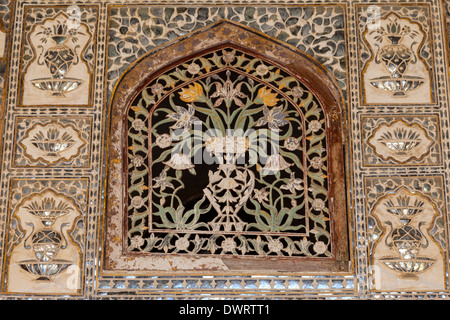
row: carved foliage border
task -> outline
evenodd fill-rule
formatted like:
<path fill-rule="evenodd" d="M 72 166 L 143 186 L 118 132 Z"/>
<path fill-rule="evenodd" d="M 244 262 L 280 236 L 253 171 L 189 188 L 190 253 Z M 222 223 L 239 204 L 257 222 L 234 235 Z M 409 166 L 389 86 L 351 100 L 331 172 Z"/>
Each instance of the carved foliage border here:
<path fill-rule="evenodd" d="M 223 19 L 228 19 L 248 26 L 296 47 L 314 57 L 335 75 L 342 90 L 346 92 L 347 88 L 346 61 L 345 14 L 344 6 L 334 4 L 325 6 L 318 5 L 253 7 L 247 6 L 183 6 L 165 7 L 156 5 L 150 6 L 109 6 L 109 13 L 108 69 L 107 80 L 108 94 L 107 101 L 111 98 L 113 88 L 120 74 L 124 72 L 129 65 L 147 52 L 170 41 Z"/>

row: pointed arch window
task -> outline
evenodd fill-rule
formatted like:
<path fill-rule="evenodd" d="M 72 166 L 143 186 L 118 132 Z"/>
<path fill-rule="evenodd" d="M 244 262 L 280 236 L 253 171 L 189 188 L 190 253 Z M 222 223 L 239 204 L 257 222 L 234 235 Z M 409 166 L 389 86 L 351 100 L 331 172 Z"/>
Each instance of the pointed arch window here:
<path fill-rule="evenodd" d="M 116 88 L 111 108 L 107 210 L 105 268 L 111 270 L 242 272 L 276 271 L 297 272 L 316 270 L 341 271 L 347 268 L 348 260 L 342 130 L 341 100 L 339 91 L 329 75 L 312 59 L 299 52 L 234 23 L 224 21 L 156 51 L 143 58 L 127 71 Z"/>

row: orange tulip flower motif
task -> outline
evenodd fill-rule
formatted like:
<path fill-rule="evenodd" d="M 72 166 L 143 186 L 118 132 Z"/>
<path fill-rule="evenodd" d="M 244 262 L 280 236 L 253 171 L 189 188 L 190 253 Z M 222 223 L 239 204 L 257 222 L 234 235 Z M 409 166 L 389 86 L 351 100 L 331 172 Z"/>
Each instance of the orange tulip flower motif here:
<path fill-rule="evenodd" d="M 272 93 L 270 89 L 264 87 L 259 90 L 257 96 L 254 103 L 260 104 L 264 104 L 263 113 L 265 115 L 256 121 L 255 126 L 262 126 L 268 124 L 269 129 L 275 132 L 279 132 L 281 131 L 279 127 L 286 125 L 290 122 L 286 119 L 287 115 L 283 111 L 283 107 L 281 106 L 270 109 L 267 107 L 272 107 L 276 105 L 279 100 L 276 93 Z"/>
<path fill-rule="evenodd" d="M 203 88 L 199 83 L 195 82 L 193 84 L 188 86 L 188 88 L 182 88 L 180 93 L 179 91 L 180 99 L 185 102 L 190 103 L 198 101 L 204 101 L 205 99 L 203 91 Z"/>
<path fill-rule="evenodd" d="M 278 95 L 276 93 L 272 93 L 270 89 L 264 87 L 259 89 L 256 99 L 255 98 L 255 103 L 260 104 L 264 104 L 267 106 L 271 107 L 276 105 L 279 99 L 275 97 Z"/>

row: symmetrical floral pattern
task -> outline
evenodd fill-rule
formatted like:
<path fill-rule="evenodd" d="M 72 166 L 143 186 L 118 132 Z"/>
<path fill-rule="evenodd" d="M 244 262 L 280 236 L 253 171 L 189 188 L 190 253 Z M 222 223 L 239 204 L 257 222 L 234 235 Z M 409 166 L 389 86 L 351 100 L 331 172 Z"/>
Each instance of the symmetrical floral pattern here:
<path fill-rule="evenodd" d="M 389 179 L 377 178 L 365 179 L 369 197 L 368 204 L 371 213 L 368 217 L 370 249 L 369 251 L 373 268 L 374 283 L 375 289 L 394 290 L 412 288 L 419 280 L 423 289 L 443 289 L 445 285 L 443 275 L 445 271 L 444 263 L 446 255 L 445 231 L 442 226 L 445 216 L 439 206 L 442 201 L 442 182 L 440 178 L 432 177 L 428 178 L 415 178 Z"/>
<path fill-rule="evenodd" d="M 441 140 L 439 130 L 438 118 L 436 115 L 420 116 L 405 115 L 403 116 L 387 116 L 382 118 L 377 116 L 364 116 L 362 120 L 364 148 L 363 152 L 364 156 L 364 164 L 367 166 L 383 166 L 395 164 L 406 165 L 412 165 L 416 164 L 425 165 L 439 165 L 442 161 L 440 142 Z"/>
<path fill-rule="evenodd" d="M 345 11 L 341 5 L 269 7 L 265 5 L 256 7 L 226 6 L 178 7 L 166 7 L 138 6 L 134 7 L 122 6 L 110 7 L 110 19 L 108 85 L 111 93 L 116 80 L 132 61 L 136 60 L 144 54 L 154 48 L 176 38 L 221 20 L 226 19 L 241 23 L 294 46 L 310 55 L 315 57 L 334 74 L 343 91 L 347 91 L 345 41 L 343 36 Z M 266 72 L 266 66 L 260 66 L 257 72 L 262 73 Z M 196 65 L 191 65 L 191 71 L 196 71 Z"/>
<path fill-rule="evenodd" d="M 380 9 L 376 12 L 364 5 L 360 12 L 361 17 L 360 21 L 361 77 L 364 82 L 363 101 L 367 104 L 386 104 L 433 103 L 433 95 L 432 60 L 430 62 L 431 40 L 423 30 L 428 30 L 427 19 L 427 10 L 425 6 L 413 14 L 409 13 L 406 8 L 393 11 L 381 15 Z"/>
<path fill-rule="evenodd" d="M 66 11 L 58 10 L 51 19 L 47 18 L 40 24 L 36 22 L 27 28 L 26 38 L 29 43 L 25 50 L 22 65 L 23 78 L 22 82 L 23 86 L 20 104 L 25 106 L 60 105 L 90 105 L 91 79 L 91 73 L 93 69 L 92 60 L 93 40 L 95 35 L 81 18 L 82 12 L 80 11 L 78 20 L 73 19 L 71 11 L 66 7 Z M 31 10 L 28 14 L 28 18 L 40 17 L 40 9 L 35 11 Z M 96 13 L 89 10 L 84 13 L 89 18 L 95 18 Z"/>
<path fill-rule="evenodd" d="M 55 123 L 51 123 L 45 126 L 43 126 L 38 124 L 29 130 L 26 137 L 21 142 L 25 150 L 26 154 L 35 160 L 41 159 L 51 164 L 61 159 L 69 160 L 78 154 L 81 147 L 87 143 L 82 139 L 77 131 L 71 126 L 64 127 Z"/>
<path fill-rule="evenodd" d="M 17 143 L 15 147 L 14 161 L 14 165 L 18 167 L 30 167 L 59 166 L 66 167 L 70 166 L 81 167 L 88 167 L 90 163 L 90 143 L 92 126 L 92 122 L 90 118 L 80 117 L 72 117 L 72 119 L 59 119 L 55 121 L 51 118 L 43 117 L 39 118 L 18 117 L 16 124 L 16 139 Z"/>
<path fill-rule="evenodd" d="M 402 121 L 398 121 L 389 126 L 383 124 L 379 126 L 368 140 L 368 144 L 372 146 L 380 156 L 385 160 L 392 159 L 399 163 L 404 163 L 413 158 L 417 160 L 422 159 L 424 155 L 428 153 L 433 141 L 429 139 L 426 131 L 416 124 L 410 126 Z"/>
<path fill-rule="evenodd" d="M 226 48 L 194 58 L 172 69 L 151 82 L 133 102 L 128 115 L 128 214 L 129 251 L 207 254 L 311 256 L 326 257 L 331 255 L 331 245 L 328 202 L 327 155 L 327 145 L 324 114 L 314 95 L 295 78 L 268 62 L 232 48 Z M 152 178 L 147 180 L 150 167 Z"/>
<path fill-rule="evenodd" d="M 32 181 L 28 180 L 15 179 L 12 183 L 15 199 L 11 202 L 10 207 L 12 214 L 9 218 L 11 222 L 7 237 L 6 263 L 8 280 L 2 289 L 7 292 L 33 293 L 38 292 L 46 294 L 75 294 L 80 292 L 82 275 L 80 271 L 83 261 L 85 226 L 85 218 L 83 213 L 86 207 L 86 180 L 70 180 L 44 179 Z"/>

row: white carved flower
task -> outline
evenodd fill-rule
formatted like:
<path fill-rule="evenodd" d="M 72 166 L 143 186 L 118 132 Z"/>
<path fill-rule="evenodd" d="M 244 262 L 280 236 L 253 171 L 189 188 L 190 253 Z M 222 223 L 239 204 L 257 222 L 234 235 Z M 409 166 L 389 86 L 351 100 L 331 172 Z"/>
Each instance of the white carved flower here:
<path fill-rule="evenodd" d="M 302 185 L 303 183 L 303 181 L 299 178 L 295 178 L 295 174 L 293 171 L 290 175 L 290 179 L 288 183 L 284 185 L 283 185 L 279 188 L 282 189 L 288 190 L 293 194 L 295 194 L 295 190 L 296 190 L 300 191 L 304 189 Z"/>
<path fill-rule="evenodd" d="M 287 163 L 286 161 L 281 155 L 277 154 L 278 155 L 272 155 L 268 157 L 265 165 L 263 169 L 265 171 L 275 171 L 273 172 L 285 170 L 293 164 L 291 164 Z"/>
<path fill-rule="evenodd" d="M 304 90 L 301 87 L 297 86 L 292 89 L 292 95 L 297 98 L 299 98 L 304 94 Z"/>
<path fill-rule="evenodd" d="M 177 239 L 175 243 L 176 248 L 180 251 L 184 251 L 188 249 L 190 243 L 188 239 L 186 237 L 182 237 L 182 238 Z"/>
<path fill-rule="evenodd" d="M 278 239 L 270 239 L 268 243 L 268 247 L 271 252 L 275 252 L 276 253 L 280 252 L 283 248 L 284 246 L 282 242 Z"/>
<path fill-rule="evenodd" d="M 176 129 L 180 129 L 187 130 L 191 129 L 192 124 L 193 124 L 197 121 L 201 121 L 196 117 L 194 115 L 195 110 L 192 104 L 188 104 L 188 109 L 182 108 L 184 107 L 177 106 L 177 112 L 172 112 L 166 116 L 176 121 L 176 123 L 169 128 Z"/>
<path fill-rule="evenodd" d="M 222 243 L 222 249 L 226 252 L 231 252 L 236 248 L 236 244 L 233 238 L 226 238 Z"/>
<path fill-rule="evenodd" d="M 143 157 L 139 155 L 137 155 L 132 158 L 132 163 L 135 167 L 139 167 L 143 164 L 144 164 L 145 161 Z"/>
<path fill-rule="evenodd" d="M 326 252 L 327 250 L 327 246 L 324 242 L 320 241 L 318 241 L 314 244 L 313 249 L 317 254 L 322 254 Z"/>
<path fill-rule="evenodd" d="M 314 120 L 310 122 L 308 127 L 312 132 L 316 132 L 319 131 L 322 127 L 321 123 L 317 120 Z"/>
<path fill-rule="evenodd" d="M 167 178 L 167 174 L 166 170 L 163 170 L 159 176 L 154 178 L 155 183 L 153 186 L 153 188 L 158 189 L 156 188 L 161 188 L 161 192 L 165 190 L 166 187 L 174 189 L 174 188 L 173 184 L 169 182 Z M 163 205 L 162 203 L 161 205 Z"/>
<path fill-rule="evenodd" d="M 190 74 L 195 75 L 199 73 L 200 69 L 201 69 L 199 65 L 195 63 L 191 63 L 188 67 L 187 69 L 189 73 L 192 73 Z"/>
<path fill-rule="evenodd" d="M 297 138 L 293 137 L 288 137 L 284 142 L 284 147 L 289 150 L 292 151 L 297 150 L 300 146 L 300 142 Z"/>
<path fill-rule="evenodd" d="M 193 168 L 194 166 L 191 162 L 190 158 L 188 155 L 184 154 L 179 154 L 175 153 L 177 154 L 172 154 L 171 158 L 169 161 L 163 162 L 163 163 L 176 170 L 184 170 Z"/>
<path fill-rule="evenodd" d="M 321 157 L 315 157 L 311 160 L 311 164 L 314 169 L 320 169 L 323 165 L 323 161 Z"/>
<path fill-rule="evenodd" d="M 268 198 L 269 192 L 264 189 L 266 188 L 264 188 L 260 190 L 256 189 L 254 191 L 254 198 L 260 203 L 265 202 L 263 201 L 268 201 Z"/>
<path fill-rule="evenodd" d="M 263 108 L 263 112 L 264 116 L 260 118 L 255 122 L 255 126 L 262 126 L 266 124 L 268 124 L 269 129 L 275 132 L 280 132 L 281 130 L 279 127 L 283 126 L 288 124 L 289 122 L 290 121 L 286 120 L 287 114 L 283 112 L 283 107 L 279 106 L 281 107 L 274 107 L 270 110 L 266 107 Z"/>
<path fill-rule="evenodd" d="M 263 76 L 265 75 L 269 72 L 269 68 L 266 65 L 262 64 L 260 65 L 256 68 L 256 72 L 259 76 Z"/>
<path fill-rule="evenodd" d="M 318 198 L 314 200 L 312 204 L 313 209 L 317 211 L 320 211 L 325 208 L 325 203 L 322 199 Z"/>
<path fill-rule="evenodd" d="M 143 206 L 145 202 L 143 198 L 139 196 L 136 196 L 131 199 L 131 204 L 134 208 L 138 209 Z"/>
<path fill-rule="evenodd" d="M 145 241 L 140 235 L 136 235 L 130 239 L 130 249 L 137 249 L 141 247 L 145 242 Z"/>
<path fill-rule="evenodd" d="M 137 131 L 141 131 L 144 127 L 145 129 L 145 122 L 143 120 L 139 119 L 134 119 L 136 120 L 133 120 L 132 124 L 132 128 L 136 130 Z"/>
<path fill-rule="evenodd" d="M 162 94 L 164 89 L 163 87 L 160 83 L 156 83 L 150 87 L 152 94 L 157 95 L 161 94 L 161 92 Z"/>
<path fill-rule="evenodd" d="M 216 90 L 211 96 L 211 98 L 218 98 L 213 106 L 218 107 L 224 101 L 233 101 L 237 106 L 241 107 L 245 107 L 245 104 L 239 99 L 243 99 L 248 96 L 241 91 L 241 87 L 243 84 L 243 82 L 238 83 L 234 88 L 231 80 L 227 80 L 223 85 L 219 82 L 215 82 Z"/>
<path fill-rule="evenodd" d="M 172 139 L 170 135 L 168 134 L 160 134 L 162 135 L 158 135 L 155 142 L 156 142 L 157 146 L 161 148 L 166 148 L 170 146 L 172 142 Z"/>

